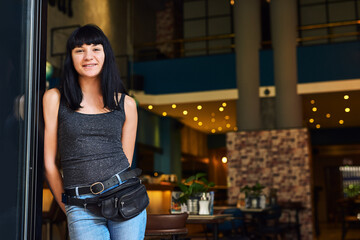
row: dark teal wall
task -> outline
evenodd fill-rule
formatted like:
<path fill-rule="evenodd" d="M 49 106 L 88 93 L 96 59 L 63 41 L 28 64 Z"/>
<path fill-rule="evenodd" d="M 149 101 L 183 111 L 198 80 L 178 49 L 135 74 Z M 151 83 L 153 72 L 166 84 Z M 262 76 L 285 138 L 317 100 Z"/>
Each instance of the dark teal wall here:
<path fill-rule="evenodd" d="M 161 148 L 160 137 L 160 117 L 157 115 L 141 108 L 138 108 L 138 122 L 137 137 L 136 141 L 143 144 L 154 147 L 159 148 Z"/>
<path fill-rule="evenodd" d="M 181 174 L 181 139 L 180 130 L 181 124 L 175 119 L 168 117 L 161 117 L 143 109 L 139 108 L 138 111 L 138 119 L 139 119 L 137 135 L 137 142 L 153 147 L 161 149 L 163 153 L 155 153 L 154 158 L 154 170 L 168 174 L 172 173 L 176 174 L 180 180 Z M 134 156 L 134 166 L 136 166 L 136 156 Z"/>
<path fill-rule="evenodd" d="M 181 177 L 181 144 L 180 123 L 176 120 L 172 118 L 168 117 L 160 118 L 160 131 L 161 141 L 162 153 L 155 153 L 154 162 L 154 170 L 168 174 L 172 173 L 177 174 L 179 180 Z"/>
<path fill-rule="evenodd" d="M 145 83 L 144 88 L 145 92 L 149 94 L 160 94 L 201 91 L 236 88 L 235 54 L 220 54 L 215 55 L 153 61 L 134 63 L 134 70 L 136 74 L 143 75 Z M 351 42 L 298 47 L 298 83 L 304 83 L 337 80 L 360 78 L 360 41 Z M 273 50 L 262 50 L 260 53 L 260 85 L 265 86 L 274 85 L 273 54 Z"/>

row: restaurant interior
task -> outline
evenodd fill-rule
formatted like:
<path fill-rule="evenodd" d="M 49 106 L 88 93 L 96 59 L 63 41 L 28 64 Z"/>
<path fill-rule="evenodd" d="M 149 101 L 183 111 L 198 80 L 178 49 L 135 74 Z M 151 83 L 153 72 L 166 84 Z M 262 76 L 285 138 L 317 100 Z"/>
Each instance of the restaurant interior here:
<path fill-rule="evenodd" d="M 121 75 L 129 93 L 137 102 L 139 120 L 133 166 L 142 169 L 142 179 L 149 195 L 147 239 L 301 239 L 305 240 L 360 239 L 360 67 L 360 0 L 110 0 L 49 0 L 47 22 L 47 88 L 58 86 L 65 52 L 65 42 L 71 32 L 79 26 L 92 23 L 102 28 L 112 45 Z M 42 239 L 68 239 L 66 217 L 57 206 L 45 181 L 44 183 Z M 204 189 L 190 197 L 185 194 L 194 183 L 202 184 Z M 187 196 L 184 201 L 179 201 L 179 196 Z M 170 225 L 179 221 L 183 221 L 179 226 Z"/>

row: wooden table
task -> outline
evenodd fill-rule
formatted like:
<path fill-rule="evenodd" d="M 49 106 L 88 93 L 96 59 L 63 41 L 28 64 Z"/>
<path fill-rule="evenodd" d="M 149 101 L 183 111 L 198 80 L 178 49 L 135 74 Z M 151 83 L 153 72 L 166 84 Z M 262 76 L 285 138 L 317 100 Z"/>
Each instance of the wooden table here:
<path fill-rule="evenodd" d="M 214 215 L 189 215 L 187 220 L 186 223 L 189 224 L 212 224 L 213 226 L 213 238 L 214 240 L 218 240 L 218 225 L 223 222 L 227 219 L 232 217 L 232 214 L 216 214 Z"/>

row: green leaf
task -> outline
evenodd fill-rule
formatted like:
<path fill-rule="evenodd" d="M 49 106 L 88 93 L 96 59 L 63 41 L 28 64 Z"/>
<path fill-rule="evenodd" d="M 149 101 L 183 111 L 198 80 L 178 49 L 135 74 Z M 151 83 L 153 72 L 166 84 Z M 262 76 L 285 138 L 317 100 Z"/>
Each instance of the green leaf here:
<path fill-rule="evenodd" d="M 196 180 L 200 179 L 202 177 L 206 176 L 206 173 L 197 173 L 195 176 Z"/>

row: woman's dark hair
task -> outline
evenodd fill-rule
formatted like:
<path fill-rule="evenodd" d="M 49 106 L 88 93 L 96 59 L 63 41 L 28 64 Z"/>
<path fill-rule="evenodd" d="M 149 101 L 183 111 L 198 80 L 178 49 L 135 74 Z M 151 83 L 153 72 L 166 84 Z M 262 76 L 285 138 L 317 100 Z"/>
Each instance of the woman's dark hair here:
<path fill-rule="evenodd" d="M 104 50 L 105 58 L 102 70 L 100 74 L 101 82 L 101 89 L 103 97 L 104 107 L 112 110 L 119 109 L 118 97 L 118 93 L 126 93 L 123 83 L 120 78 L 120 75 L 116 65 L 114 54 L 108 39 L 100 28 L 95 25 L 88 24 L 75 30 L 68 39 L 66 47 L 66 56 L 63 69 L 63 73 L 60 85 L 60 89 L 63 99 L 71 109 L 76 110 L 81 108 L 80 104 L 82 100 L 82 92 L 78 80 L 78 74 L 74 67 L 72 59 L 72 50 L 76 47 L 80 47 L 84 44 L 88 45 L 95 44 L 101 44 Z"/>

